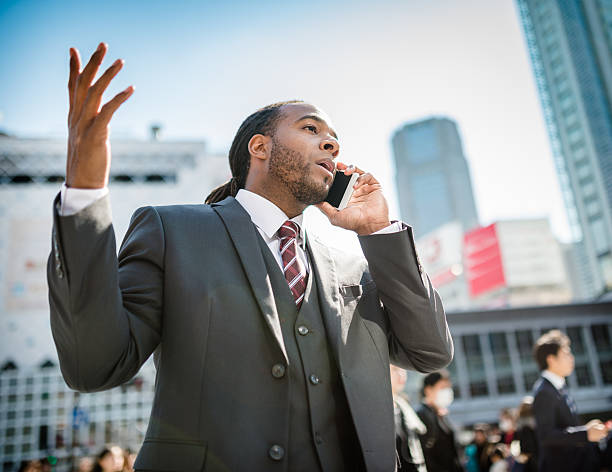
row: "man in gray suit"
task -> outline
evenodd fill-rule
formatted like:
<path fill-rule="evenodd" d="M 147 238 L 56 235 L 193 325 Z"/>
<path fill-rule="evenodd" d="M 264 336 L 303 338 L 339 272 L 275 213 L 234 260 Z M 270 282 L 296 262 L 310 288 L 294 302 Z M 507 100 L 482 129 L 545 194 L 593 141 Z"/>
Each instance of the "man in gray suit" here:
<path fill-rule="evenodd" d="M 394 420 L 388 361 L 424 372 L 440 369 L 452 359 L 453 347 L 440 299 L 418 263 L 411 228 L 400 222 L 391 223 L 381 186 L 372 175 L 334 161 L 340 148 L 329 118 L 318 108 L 298 101 L 267 106 L 248 117 L 237 132 L 229 156 L 233 179 L 210 194 L 207 204 L 141 208 L 135 212 L 117 259 L 107 189 L 110 164 L 108 125 L 114 112 L 134 92 L 131 86 L 101 107 L 101 95 L 123 64 L 118 60 L 92 84 L 108 47 L 101 43 L 82 72 L 78 52 L 71 48 L 69 133 L 66 183 L 54 204 L 53 245 L 48 267 L 52 330 L 67 385 L 83 392 L 110 388 L 129 380 L 153 352 L 157 368 L 155 398 L 147 433 L 134 468 L 138 470 L 224 471 L 394 471 L 396 464 Z M 333 250 L 303 230 L 302 211 L 315 203 L 333 224 L 358 233 L 365 260 Z M 323 202 L 337 169 L 360 173 L 349 206 L 340 211 Z"/>

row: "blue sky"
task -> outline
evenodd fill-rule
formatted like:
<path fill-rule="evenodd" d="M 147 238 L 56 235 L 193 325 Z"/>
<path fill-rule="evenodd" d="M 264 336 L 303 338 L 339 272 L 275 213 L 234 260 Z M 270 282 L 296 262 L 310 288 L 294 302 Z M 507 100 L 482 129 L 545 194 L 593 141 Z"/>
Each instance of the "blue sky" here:
<path fill-rule="evenodd" d="M 311 1 L 307 2 L 119 1 L 92 2 L 42 1 L 0 1 L 0 128 L 22 137 L 66 136 L 68 48 L 77 46 L 85 60 L 101 40 L 109 44 L 108 65 L 119 56 L 127 63 L 108 92 L 109 97 L 132 83 L 137 91 L 113 119 L 112 136 L 146 137 L 151 122 L 162 122 L 164 139 L 192 138 L 206 140 L 213 151 L 226 151 L 241 120 L 258 107 L 279 100 L 299 98 L 315 103 L 330 115 L 341 138 L 343 161 L 353 162 L 377 175 L 390 192 L 392 212 L 397 213 L 390 148 L 390 134 L 405 122 L 432 116 L 448 116 L 458 122 L 471 171 L 481 221 L 484 225 L 497 219 L 548 216 L 557 235 L 566 240 L 569 234 L 533 79 L 514 3 L 510 0 Z"/>

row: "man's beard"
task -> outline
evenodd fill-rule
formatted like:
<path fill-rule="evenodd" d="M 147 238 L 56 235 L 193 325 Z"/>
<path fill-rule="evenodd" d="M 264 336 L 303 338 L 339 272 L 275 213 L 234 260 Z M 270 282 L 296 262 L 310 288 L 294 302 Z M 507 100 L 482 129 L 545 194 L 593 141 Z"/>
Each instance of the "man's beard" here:
<path fill-rule="evenodd" d="M 273 146 L 271 151 L 269 167 L 269 172 L 280 183 L 284 184 L 288 190 L 296 200 L 306 205 L 316 204 L 322 202 L 327 196 L 330 187 L 323 181 L 317 182 L 310 174 L 308 159 L 297 151 L 291 149 L 283 145 L 273 137 L 272 142 Z"/>

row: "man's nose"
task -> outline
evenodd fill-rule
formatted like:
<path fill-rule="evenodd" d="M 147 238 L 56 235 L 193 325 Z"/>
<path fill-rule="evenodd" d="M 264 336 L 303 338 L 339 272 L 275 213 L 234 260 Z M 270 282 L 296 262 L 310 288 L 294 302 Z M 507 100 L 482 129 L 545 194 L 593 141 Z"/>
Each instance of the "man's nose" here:
<path fill-rule="evenodd" d="M 330 135 L 321 141 L 320 148 L 325 151 L 329 152 L 334 159 L 339 153 L 339 144 L 337 140 Z"/>

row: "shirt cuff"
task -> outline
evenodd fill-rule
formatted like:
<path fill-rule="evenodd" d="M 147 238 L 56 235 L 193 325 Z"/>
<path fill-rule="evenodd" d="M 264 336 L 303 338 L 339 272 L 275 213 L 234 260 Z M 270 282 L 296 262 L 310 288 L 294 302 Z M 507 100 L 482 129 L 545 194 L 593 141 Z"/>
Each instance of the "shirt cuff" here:
<path fill-rule="evenodd" d="M 397 221 L 393 221 L 390 225 L 375 232 L 371 234 L 373 235 L 382 234 L 387 234 L 399 232 L 403 230 L 404 228 L 401 222 Z"/>
<path fill-rule="evenodd" d="M 60 192 L 60 199 L 61 203 L 59 215 L 62 216 L 70 216 L 77 213 L 96 201 L 106 196 L 109 192 L 108 187 L 93 189 L 69 188 L 63 182 Z"/>

